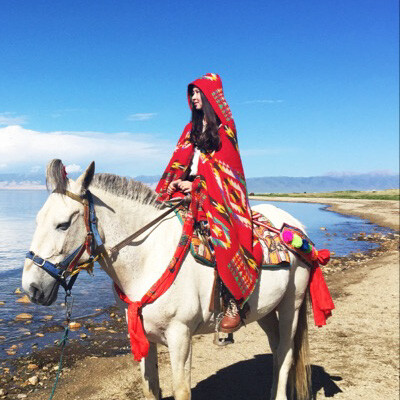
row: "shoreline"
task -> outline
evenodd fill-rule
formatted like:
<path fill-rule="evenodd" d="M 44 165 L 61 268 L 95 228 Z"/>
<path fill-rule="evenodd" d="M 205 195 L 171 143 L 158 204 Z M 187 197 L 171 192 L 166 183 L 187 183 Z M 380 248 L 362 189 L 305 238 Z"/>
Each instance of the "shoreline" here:
<path fill-rule="evenodd" d="M 109 320 L 92 326 L 90 333 L 84 338 L 71 340 L 66 348 L 64 375 L 65 379 L 60 380 L 61 385 L 57 391 L 57 399 L 64 400 L 61 387 L 77 394 L 82 388 L 78 382 L 76 391 L 71 386 L 72 379 L 76 379 L 88 363 L 94 368 L 91 379 L 95 379 L 106 372 L 115 363 L 123 367 L 134 376 L 133 387 L 140 393 L 140 383 L 138 369 L 138 364 L 133 362 L 130 352 L 123 315 L 114 308 L 113 315 Z M 59 354 L 59 346 L 50 345 L 38 351 L 32 351 L 29 355 L 18 357 L 13 363 L 16 379 L 13 374 L 8 374 L 7 381 L 1 381 L 0 387 L 5 386 L 9 394 L 2 397 L 0 391 L 0 398 L 9 399 L 17 398 L 16 394 L 26 394 L 28 399 L 46 399 L 51 389 L 55 377 Z M 385 254 L 396 252 L 398 247 L 398 234 L 390 233 L 384 237 L 366 239 L 380 243 L 379 248 L 362 253 L 356 253 L 346 257 L 333 257 L 331 262 L 323 269 L 335 301 L 346 295 L 342 287 L 334 284 L 337 278 L 349 277 L 344 281 L 345 288 L 354 282 L 354 277 L 359 275 L 364 268 L 364 264 L 373 264 Z M 347 215 L 354 215 L 370 221 L 378 225 L 397 230 L 399 226 L 381 216 L 381 206 L 377 210 L 370 205 L 375 200 L 359 200 L 361 201 L 332 199 L 263 198 L 252 196 L 251 200 L 274 201 L 305 202 L 324 204 L 328 206 L 328 210 Z M 168 362 L 168 352 L 164 347 L 160 347 L 159 352 L 160 363 L 164 370 Z M 209 335 L 194 337 L 194 343 L 200 346 L 199 342 L 209 342 L 208 347 L 212 346 Z M 39 379 L 36 385 L 29 384 L 28 378 L 36 375 Z M 395 212 L 398 207 L 397 201 L 388 201 L 395 204 L 390 204 L 391 210 Z M 93 363 L 101 364 L 105 369 L 97 368 Z M 34 370 L 29 369 L 29 365 L 37 365 Z M 17 384 L 19 392 L 11 388 Z M 92 399 L 104 399 L 99 392 L 99 396 Z M 368 209 L 363 211 L 363 207 L 366 203 Z M 353 203 L 361 203 L 356 208 Z M 383 209 L 388 213 L 388 205 Z M 388 200 L 379 200 L 380 204 Z M 82 385 L 86 384 L 83 379 Z M 352 272 L 351 276 L 346 274 Z M 141 398 L 139 393 L 137 399 Z"/>

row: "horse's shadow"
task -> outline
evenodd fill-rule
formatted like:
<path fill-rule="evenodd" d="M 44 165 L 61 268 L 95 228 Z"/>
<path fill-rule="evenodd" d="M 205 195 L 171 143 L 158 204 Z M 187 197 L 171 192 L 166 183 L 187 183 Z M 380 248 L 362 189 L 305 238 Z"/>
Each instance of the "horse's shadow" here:
<path fill-rule="evenodd" d="M 272 385 L 272 371 L 273 363 L 271 354 L 266 355 L 256 355 L 253 359 L 239 362 L 222 369 L 215 374 L 200 382 L 192 389 L 192 399 L 195 400 L 239 400 L 248 399 L 255 400 L 267 398 Z M 341 377 L 329 375 L 321 366 L 312 365 L 312 399 L 316 399 L 317 394 L 322 388 L 326 397 L 334 397 L 335 394 L 342 392 L 335 382 L 343 379 Z M 174 400 L 171 396 L 164 400 Z"/>

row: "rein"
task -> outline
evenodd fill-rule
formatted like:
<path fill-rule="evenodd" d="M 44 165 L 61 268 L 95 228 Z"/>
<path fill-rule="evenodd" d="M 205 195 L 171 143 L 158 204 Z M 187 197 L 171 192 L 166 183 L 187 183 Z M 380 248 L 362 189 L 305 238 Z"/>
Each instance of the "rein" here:
<path fill-rule="evenodd" d="M 80 203 L 84 206 L 84 219 L 86 230 L 86 236 L 83 243 L 79 246 L 62 261 L 55 264 L 43 258 L 31 251 L 26 254 L 26 258 L 31 259 L 33 263 L 42 269 L 58 281 L 67 293 L 70 293 L 80 271 L 85 270 L 90 274 L 92 274 L 94 263 L 101 257 L 109 256 L 111 258 L 116 255 L 119 251 L 137 237 L 160 221 L 180 206 L 190 202 L 190 195 L 179 201 L 165 212 L 113 247 L 107 252 L 104 246 L 97 228 L 97 219 L 94 207 L 93 197 L 88 189 L 82 197 L 69 191 L 57 192 L 52 192 L 63 194 Z M 79 261 L 85 251 L 89 254 L 89 259 L 81 263 Z M 169 204 L 176 201 L 170 201 Z M 66 280 L 70 277 L 69 281 Z"/>
<path fill-rule="evenodd" d="M 190 201 L 190 196 L 187 196 L 178 202 L 168 210 L 147 224 L 131 235 L 126 238 L 110 249 L 109 248 L 109 253 L 111 257 L 120 251 L 124 247 L 129 244 L 133 240 L 157 223 L 180 206 L 186 203 L 187 205 Z"/>

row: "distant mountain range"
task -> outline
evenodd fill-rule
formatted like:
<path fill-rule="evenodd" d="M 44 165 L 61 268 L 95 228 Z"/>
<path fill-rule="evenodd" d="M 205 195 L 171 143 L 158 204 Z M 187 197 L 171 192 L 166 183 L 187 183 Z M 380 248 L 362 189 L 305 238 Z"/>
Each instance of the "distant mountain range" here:
<path fill-rule="evenodd" d="M 325 192 L 343 190 L 379 190 L 399 188 L 399 174 L 385 174 L 370 173 L 366 174 L 337 176 L 292 177 L 270 177 L 248 178 L 247 183 L 249 193 L 282 193 Z M 0 174 L 0 189 L 40 189 L 45 187 L 45 180 L 42 174 Z M 135 179 L 147 184 L 154 189 L 161 176 L 137 176 Z M 76 178 L 77 174 L 70 174 L 71 178 Z"/>
<path fill-rule="evenodd" d="M 325 176 L 303 177 L 269 177 L 251 178 L 247 179 L 248 193 L 287 193 L 320 192 L 325 192 L 347 190 L 382 190 L 399 188 L 399 175 L 359 174 L 361 175 L 341 176 Z"/>

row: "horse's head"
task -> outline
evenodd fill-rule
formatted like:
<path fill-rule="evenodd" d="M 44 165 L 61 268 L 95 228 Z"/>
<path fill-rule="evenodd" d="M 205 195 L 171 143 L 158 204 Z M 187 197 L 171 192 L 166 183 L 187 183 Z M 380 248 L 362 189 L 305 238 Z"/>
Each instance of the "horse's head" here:
<path fill-rule="evenodd" d="M 47 167 L 46 179 L 48 187 L 53 190 L 37 215 L 36 222 L 36 228 L 30 249 L 37 256 L 54 264 L 61 262 L 79 246 L 84 242 L 86 235 L 86 230 L 83 216 L 84 208 L 81 203 L 62 194 L 67 190 L 81 196 L 89 186 L 94 174 L 94 162 L 92 162 L 83 174 L 75 181 L 68 179 L 61 160 L 52 160 Z M 59 282 L 47 272 L 39 267 L 30 259 L 25 259 L 22 281 L 22 286 L 32 302 L 44 305 L 50 305 L 56 300 L 59 286 Z"/>

